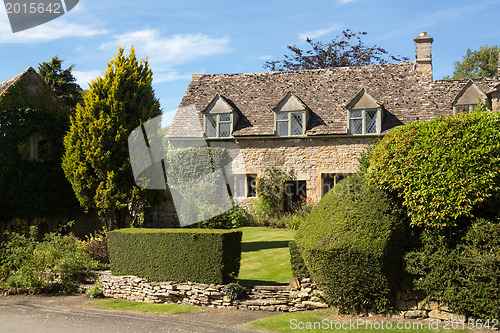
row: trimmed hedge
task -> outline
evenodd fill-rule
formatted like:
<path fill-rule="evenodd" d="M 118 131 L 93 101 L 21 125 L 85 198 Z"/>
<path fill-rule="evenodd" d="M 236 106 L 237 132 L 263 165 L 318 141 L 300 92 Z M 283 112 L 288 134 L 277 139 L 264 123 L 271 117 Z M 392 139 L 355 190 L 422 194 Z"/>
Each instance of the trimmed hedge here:
<path fill-rule="evenodd" d="M 297 244 L 314 281 L 323 292 L 328 303 L 338 307 L 341 312 L 358 312 L 364 309 L 372 309 L 383 313 L 390 308 L 390 291 L 396 282 L 395 275 L 400 267 L 402 253 L 401 243 L 404 233 L 403 213 L 381 190 L 366 184 L 356 175 L 343 181 L 322 198 L 304 224 L 300 227 L 296 237 Z"/>
<path fill-rule="evenodd" d="M 145 229 L 133 228 L 112 231 L 108 233 L 108 248 L 110 260 L 110 267 L 113 274 L 118 275 L 133 275 L 153 281 L 165 281 L 209 283 L 220 284 L 227 283 L 239 273 L 241 254 L 241 242 L 242 232 L 236 231 L 200 229 Z"/>
<path fill-rule="evenodd" d="M 456 312 L 482 319 L 500 319 L 500 221 L 489 221 L 479 218 L 472 226 L 468 228 L 467 233 L 455 248 L 451 248 L 440 235 L 428 235 L 423 248 L 417 251 L 411 252 L 406 255 L 407 270 L 418 277 L 415 281 L 416 288 L 424 291 L 429 298 L 438 300 L 448 306 Z"/>
<path fill-rule="evenodd" d="M 305 278 L 310 278 L 310 274 L 305 263 L 303 258 L 300 252 L 300 250 L 295 241 L 290 241 L 288 244 L 289 247 L 291 267 L 293 276 L 300 279 Z"/>

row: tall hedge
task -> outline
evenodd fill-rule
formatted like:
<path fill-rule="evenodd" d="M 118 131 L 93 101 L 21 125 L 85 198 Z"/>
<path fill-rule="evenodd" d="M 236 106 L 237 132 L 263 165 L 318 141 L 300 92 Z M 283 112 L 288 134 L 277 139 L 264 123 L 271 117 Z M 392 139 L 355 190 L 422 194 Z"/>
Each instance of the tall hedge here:
<path fill-rule="evenodd" d="M 395 129 L 388 133 L 373 151 L 367 176 L 377 185 L 401 198 L 413 225 L 433 228 L 452 227 L 471 223 L 461 223 L 479 215 L 489 218 L 499 214 L 500 198 L 500 112 L 483 111 L 449 117 L 438 118 L 428 122 L 416 122 Z"/>
<path fill-rule="evenodd" d="M 153 281 L 165 281 L 209 283 L 221 284 L 226 283 L 239 274 L 241 251 L 241 231 L 236 231 L 201 229 L 145 229 L 133 228 L 117 230 L 108 233 L 108 247 L 111 271 L 116 275 L 134 275 Z"/>
<path fill-rule="evenodd" d="M 500 319 L 500 221 L 488 221 L 480 218 L 468 228 L 466 234 L 456 247 L 451 248 L 443 238 L 435 235 L 427 235 L 424 247 L 406 255 L 407 270 L 419 277 L 415 281 L 415 286 L 425 292 L 428 297 L 438 300 L 450 307 L 453 311 L 482 319 Z"/>
<path fill-rule="evenodd" d="M 350 177 L 338 185 L 322 198 L 306 221 L 300 227 L 296 237 L 296 242 L 300 249 L 312 278 L 323 292 L 328 303 L 338 307 L 343 312 L 357 312 L 367 308 L 382 311 L 388 309 L 390 298 L 390 290 L 395 281 L 395 273 L 400 264 L 401 253 L 400 244 L 403 234 L 402 213 L 384 193 L 376 188 L 366 184 L 360 177 Z"/>

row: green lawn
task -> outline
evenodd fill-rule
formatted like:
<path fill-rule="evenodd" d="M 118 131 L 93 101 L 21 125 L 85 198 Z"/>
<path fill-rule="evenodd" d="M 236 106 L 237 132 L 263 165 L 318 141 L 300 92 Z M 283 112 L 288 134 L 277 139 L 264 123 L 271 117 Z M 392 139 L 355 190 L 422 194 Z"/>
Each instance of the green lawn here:
<path fill-rule="evenodd" d="M 131 310 L 145 312 L 151 312 L 173 314 L 185 313 L 195 311 L 200 309 L 194 306 L 182 304 L 157 304 L 138 302 L 129 301 L 117 299 L 103 299 L 94 301 L 95 304 L 101 308 L 106 309 L 129 311 Z"/>
<path fill-rule="evenodd" d="M 445 330 L 441 322 L 437 328 L 435 321 L 430 328 L 429 323 L 421 323 L 413 321 L 395 321 L 381 318 L 375 319 L 368 317 L 350 317 L 341 318 L 333 316 L 333 310 L 325 311 L 313 311 L 289 313 L 270 317 L 251 322 L 249 326 L 255 329 L 276 332 L 306 332 L 310 333 L 323 332 L 352 333 L 350 332 L 363 333 L 374 333 L 378 332 L 389 333 L 441 333 L 453 331 L 453 333 L 466 332 L 473 332 L 466 330 Z M 399 327 L 396 325 L 403 325 Z"/>
<path fill-rule="evenodd" d="M 257 227 L 245 227 L 237 229 L 243 231 L 241 267 L 238 278 L 242 284 L 253 284 L 286 283 L 293 277 L 291 271 L 288 242 L 294 238 L 296 231 L 291 229 L 273 229 Z"/>

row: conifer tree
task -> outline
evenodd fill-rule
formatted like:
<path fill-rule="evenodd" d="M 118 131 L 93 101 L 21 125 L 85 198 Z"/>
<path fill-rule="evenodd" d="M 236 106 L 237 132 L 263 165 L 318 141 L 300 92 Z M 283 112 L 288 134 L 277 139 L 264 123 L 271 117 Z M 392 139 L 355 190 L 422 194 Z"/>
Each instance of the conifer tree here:
<path fill-rule="evenodd" d="M 84 97 L 84 107 L 78 104 L 74 117 L 72 117 L 70 130 L 64 139 L 65 151 L 63 158 L 63 169 L 80 203 L 86 211 L 95 210 L 108 229 L 124 227 L 128 208 L 136 205 L 138 199 L 144 202 L 149 194 L 135 186 L 128 150 L 128 137 L 132 130 L 148 120 L 161 114 L 159 103 L 152 87 L 152 73 L 147 60 L 137 61 L 133 47 L 128 57 L 124 53 L 124 49 L 120 48 L 116 57 L 109 62 L 104 77 L 99 77 L 90 84 L 89 90 Z"/>

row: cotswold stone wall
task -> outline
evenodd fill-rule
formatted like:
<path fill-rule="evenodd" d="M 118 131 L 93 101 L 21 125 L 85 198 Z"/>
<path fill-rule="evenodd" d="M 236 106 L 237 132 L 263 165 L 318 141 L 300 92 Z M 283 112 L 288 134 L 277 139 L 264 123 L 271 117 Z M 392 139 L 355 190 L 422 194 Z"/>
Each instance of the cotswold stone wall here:
<path fill-rule="evenodd" d="M 356 173 L 358 168 L 358 158 L 363 150 L 371 143 L 378 139 L 378 137 L 368 137 L 355 136 L 339 137 L 315 137 L 293 139 L 285 138 L 239 139 L 235 141 L 240 147 L 245 165 L 233 165 L 233 174 L 241 173 L 261 175 L 266 168 L 274 166 L 281 167 L 294 173 L 296 180 L 305 180 L 307 187 L 307 197 L 317 202 L 321 197 L 322 193 L 321 175 L 325 173 L 350 174 Z"/>
<path fill-rule="evenodd" d="M 327 308 L 329 306 L 320 300 L 321 293 L 307 278 L 300 281 L 294 279 L 295 283 L 287 286 L 255 286 L 248 290 L 248 298 L 243 300 L 234 300 L 225 294 L 226 285 L 213 285 L 194 283 L 156 282 L 150 282 L 144 279 L 133 276 L 113 276 L 108 271 L 100 275 L 104 295 L 108 297 L 133 301 L 153 303 L 176 303 L 210 307 L 270 311 L 282 311 L 286 312 L 303 311 L 309 309 Z"/>

